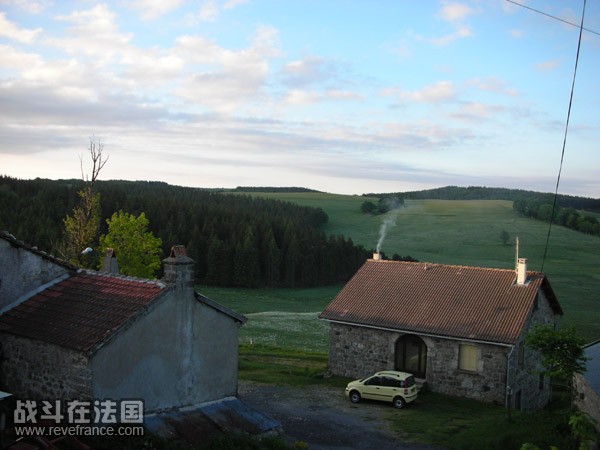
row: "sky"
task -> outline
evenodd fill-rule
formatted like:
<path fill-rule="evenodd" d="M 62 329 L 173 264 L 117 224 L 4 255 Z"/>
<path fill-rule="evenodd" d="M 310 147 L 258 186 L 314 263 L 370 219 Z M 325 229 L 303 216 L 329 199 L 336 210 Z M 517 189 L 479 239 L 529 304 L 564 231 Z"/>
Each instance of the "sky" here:
<path fill-rule="evenodd" d="M 583 1 L 519 0 L 526 8 L 505 0 L 440 1 L 384 0 L 120 0 L 111 2 L 48 0 L 0 0 L 0 174 L 23 179 L 66 179 L 88 177 L 91 170 L 88 148 L 91 141 L 101 145 L 108 160 L 98 179 L 154 180 L 176 185 L 209 188 L 232 188 L 238 186 L 295 186 L 342 194 L 410 191 L 451 185 L 500 187 L 555 192 L 559 171 L 583 8 Z M 587 4 L 558 193 L 600 198 L 600 0 L 587 0 Z"/>

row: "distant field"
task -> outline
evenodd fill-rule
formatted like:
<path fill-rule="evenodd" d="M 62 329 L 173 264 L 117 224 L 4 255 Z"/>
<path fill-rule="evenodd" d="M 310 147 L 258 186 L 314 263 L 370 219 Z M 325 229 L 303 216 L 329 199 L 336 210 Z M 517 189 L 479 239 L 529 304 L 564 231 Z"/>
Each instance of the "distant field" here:
<path fill-rule="evenodd" d="M 379 236 L 379 231 L 384 218 L 395 218 L 395 226 L 390 227 L 381 248 L 389 256 L 395 253 L 405 256 L 409 255 L 421 261 L 449 264 L 504 268 L 514 268 L 515 251 L 514 240 L 518 235 L 520 243 L 519 256 L 527 258 L 530 270 L 541 270 L 548 225 L 543 222 L 519 216 L 512 208 L 512 201 L 478 200 L 451 201 L 443 200 L 407 200 L 405 207 L 382 216 L 371 216 L 360 213 L 360 205 L 368 198 L 357 196 L 349 196 L 319 193 L 257 193 L 253 195 L 290 201 L 309 206 L 320 207 L 329 215 L 329 222 L 323 231 L 328 234 L 341 234 L 368 249 L 375 249 Z M 553 226 L 549 246 L 543 270 L 548 277 L 565 312 L 564 323 L 576 325 L 582 334 L 590 341 L 600 339 L 600 327 L 598 309 L 600 302 L 600 239 L 561 227 Z M 499 238 L 502 230 L 510 234 L 510 245 L 504 245 Z"/>

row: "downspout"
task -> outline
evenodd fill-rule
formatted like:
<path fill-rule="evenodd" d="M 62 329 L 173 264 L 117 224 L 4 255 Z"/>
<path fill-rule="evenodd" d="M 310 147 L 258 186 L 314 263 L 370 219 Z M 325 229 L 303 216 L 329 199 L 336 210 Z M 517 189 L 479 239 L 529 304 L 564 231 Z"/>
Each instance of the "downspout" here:
<path fill-rule="evenodd" d="M 510 362 L 515 346 L 511 346 L 511 347 L 507 357 L 506 377 L 505 386 L 505 405 L 508 410 L 508 415 L 509 421 L 511 418 L 511 408 L 512 398 L 511 400 L 512 393 L 512 389 L 509 384 L 510 368 Z"/>

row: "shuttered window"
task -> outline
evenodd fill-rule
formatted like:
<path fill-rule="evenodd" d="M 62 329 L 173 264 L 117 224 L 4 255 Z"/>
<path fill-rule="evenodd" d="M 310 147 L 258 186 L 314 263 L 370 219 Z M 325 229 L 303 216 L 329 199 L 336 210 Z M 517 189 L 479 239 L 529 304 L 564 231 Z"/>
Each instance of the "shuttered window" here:
<path fill-rule="evenodd" d="M 459 344 L 459 360 L 458 367 L 460 370 L 471 371 L 475 372 L 477 369 L 477 347 L 473 345 L 467 344 Z"/>

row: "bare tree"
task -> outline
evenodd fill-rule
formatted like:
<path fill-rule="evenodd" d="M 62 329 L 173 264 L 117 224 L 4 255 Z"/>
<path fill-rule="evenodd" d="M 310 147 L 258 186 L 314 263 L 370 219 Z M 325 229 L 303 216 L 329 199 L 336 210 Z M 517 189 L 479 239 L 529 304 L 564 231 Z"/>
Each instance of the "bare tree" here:
<path fill-rule="evenodd" d="M 65 259 L 76 265 L 93 266 L 95 258 L 90 253 L 96 242 L 100 225 L 100 194 L 95 192 L 94 184 L 97 180 L 102 169 L 109 158 L 103 154 L 104 145 L 94 138 L 90 138 L 88 153 L 92 161 L 92 167 L 91 178 L 84 174 L 83 154 L 80 157 L 81 175 L 85 185 L 83 189 L 78 192 L 80 199 L 79 203 L 73 210 L 72 214 L 67 216 L 64 220 L 64 239 L 60 251 Z"/>

